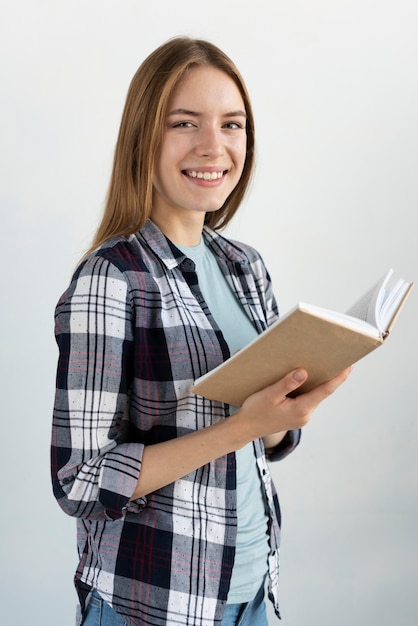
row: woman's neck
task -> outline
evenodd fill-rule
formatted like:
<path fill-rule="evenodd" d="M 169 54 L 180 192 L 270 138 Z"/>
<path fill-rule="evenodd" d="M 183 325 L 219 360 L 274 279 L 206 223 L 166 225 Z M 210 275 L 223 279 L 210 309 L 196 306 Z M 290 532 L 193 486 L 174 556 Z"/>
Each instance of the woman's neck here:
<path fill-rule="evenodd" d="M 165 212 L 152 211 L 150 218 L 167 237 L 175 244 L 190 247 L 198 245 L 201 239 L 205 214 L 197 212 L 189 215 L 178 215 L 173 213 L 169 214 Z"/>

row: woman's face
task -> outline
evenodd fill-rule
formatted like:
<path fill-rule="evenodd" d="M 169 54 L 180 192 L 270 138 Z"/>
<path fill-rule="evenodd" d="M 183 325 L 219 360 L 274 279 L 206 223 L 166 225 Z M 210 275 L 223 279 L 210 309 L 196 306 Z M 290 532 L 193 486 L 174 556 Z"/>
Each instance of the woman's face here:
<path fill-rule="evenodd" d="M 218 210 L 236 186 L 242 174 L 246 156 L 246 114 L 243 100 L 236 83 L 225 73 L 211 65 L 189 69 L 174 90 L 169 102 L 161 146 L 157 155 L 154 180 L 153 216 L 160 216 L 167 220 L 171 214 L 178 218 L 182 215 L 189 220 L 192 216 L 202 224 L 205 212 Z"/>

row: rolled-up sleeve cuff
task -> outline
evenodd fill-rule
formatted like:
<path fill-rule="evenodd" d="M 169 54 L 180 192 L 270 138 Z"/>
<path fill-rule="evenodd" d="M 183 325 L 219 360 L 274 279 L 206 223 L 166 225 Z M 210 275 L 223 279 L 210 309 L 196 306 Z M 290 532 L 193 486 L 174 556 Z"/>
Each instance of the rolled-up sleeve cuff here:
<path fill-rule="evenodd" d="M 281 460 L 293 451 L 298 445 L 300 441 L 301 437 L 301 430 L 299 429 L 297 430 L 289 430 L 285 436 L 282 440 L 268 455 L 268 461 L 273 462 Z"/>
<path fill-rule="evenodd" d="M 107 453 L 103 462 L 101 469 L 101 476 L 99 488 L 99 500 L 105 509 L 106 515 L 109 519 L 117 519 L 121 517 L 125 508 L 127 505 L 136 486 L 140 472 L 142 457 L 144 446 L 138 443 L 128 443 L 118 445 L 115 449 Z"/>

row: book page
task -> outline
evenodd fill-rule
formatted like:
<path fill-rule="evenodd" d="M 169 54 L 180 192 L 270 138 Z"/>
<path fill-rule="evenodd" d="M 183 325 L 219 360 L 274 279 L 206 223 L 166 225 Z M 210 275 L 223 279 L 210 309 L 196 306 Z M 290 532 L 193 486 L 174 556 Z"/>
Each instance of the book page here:
<path fill-rule="evenodd" d="M 349 308 L 346 314 L 368 322 L 377 328 L 381 331 L 385 330 L 379 326 L 379 311 L 385 299 L 386 294 L 384 288 L 389 280 L 394 270 L 389 270 L 375 286 L 368 291 L 353 305 Z"/>
<path fill-rule="evenodd" d="M 301 302 L 297 306 L 300 310 L 310 313 L 324 320 L 338 324 L 346 328 L 351 329 L 371 337 L 381 337 L 381 332 L 375 325 L 371 324 L 365 319 L 360 318 L 360 317 L 336 311 Z"/>
<path fill-rule="evenodd" d="M 410 284 L 401 279 L 399 279 L 393 287 L 389 291 L 385 291 L 385 297 L 380 309 L 379 316 L 379 323 L 381 328 L 386 331 L 389 328 L 401 302 L 410 288 Z"/>

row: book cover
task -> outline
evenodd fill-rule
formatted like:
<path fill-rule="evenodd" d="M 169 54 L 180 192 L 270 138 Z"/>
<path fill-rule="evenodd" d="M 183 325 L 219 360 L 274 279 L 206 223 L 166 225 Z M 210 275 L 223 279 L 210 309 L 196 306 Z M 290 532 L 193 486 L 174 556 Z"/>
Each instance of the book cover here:
<path fill-rule="evenodd" d="M 303 393 L 332 378 L 347 367 L 353 364 L 384 343 L 394 322 L 412 287 L 413 283 L 405 283 L 405 287 L 400 294 L 387 330 L 383 331 L 362 320 L 309 305 L 301 303 L 267 329 L 251 343 L 215 369 L 196 380 L 191 392 L 240 407 L 248 396 L 276 382 L 293 369 L 303 367 L 308 371 L 308 379 L 296 392 Z"/>

